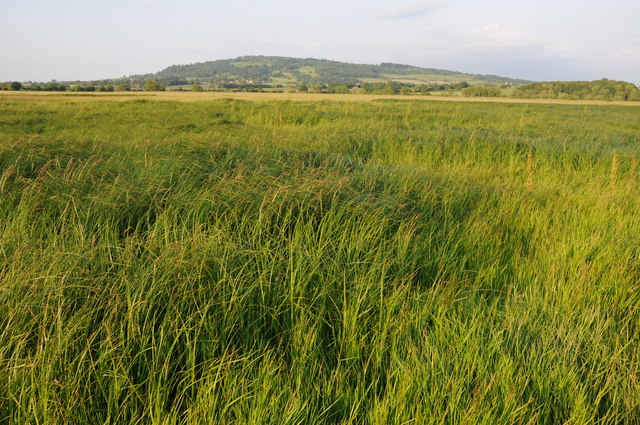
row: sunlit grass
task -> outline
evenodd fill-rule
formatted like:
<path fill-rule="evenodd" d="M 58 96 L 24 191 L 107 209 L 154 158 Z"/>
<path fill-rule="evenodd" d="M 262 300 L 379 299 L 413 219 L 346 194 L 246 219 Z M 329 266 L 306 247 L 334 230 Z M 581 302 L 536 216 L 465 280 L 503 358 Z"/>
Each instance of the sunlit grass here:
<path fill-rule="evenodd" d="M 637 107 L 409 102 L 256 101 L 158 102 L 140 98 L 117 102 L 1 97 L 0 118 L 0 423 L 74 423 L 401 424 L 414 423 L 556 424 L 635 423 L 640 422 L 640 291 L 640 206 L 635 161 L 640 151 Z"/>

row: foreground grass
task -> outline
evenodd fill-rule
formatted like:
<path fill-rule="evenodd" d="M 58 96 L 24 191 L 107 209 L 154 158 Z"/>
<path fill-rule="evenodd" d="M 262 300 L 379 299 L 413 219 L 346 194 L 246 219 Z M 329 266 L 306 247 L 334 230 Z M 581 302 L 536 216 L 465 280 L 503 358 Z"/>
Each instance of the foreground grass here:
<path fill-rule="evenodd" d="M 0 423 L 68 423 L 405 424 L 409 423 L 562 424 L 640 423 L 640 227 L 636 159 L 640 146 L 637 107 L 386 102 L 355 103 L 210 101 L 205 103 L 76 101 L 62 96 L 56 100 L 4 99 L 0 112 Z"/>

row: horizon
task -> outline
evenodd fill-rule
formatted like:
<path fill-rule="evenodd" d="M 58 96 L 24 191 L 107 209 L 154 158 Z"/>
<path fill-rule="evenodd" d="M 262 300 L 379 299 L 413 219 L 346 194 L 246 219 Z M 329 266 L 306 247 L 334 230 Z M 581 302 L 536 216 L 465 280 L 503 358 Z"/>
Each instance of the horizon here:
<path fill-rule="evenodd" d="M 368 65 L 379 66 L 385 63 L 390 63 L 396 65 L 411 66 L 426 69 L 433 67 L 419 66 L 411 63 L 389 62 L 376 62 L 378 63 L 366 62 L 342 61 L 328 58 L 310 57 L 296 57 L 276 55 L 250 54 L 244 54 L 238 56 L 196 61 L 188 63 L 174 63 L 164 66 L 160 69 L 143 73 L 127 74 L 120 76 L 107 76 L 98 78 L 86 79 L 76 79 L 72 80 L 68 79 L 36 80 L 9 80 L 12 81 L 18 81 L 22 83 L 29 83 L 29 81 L 36 83 L 43 83 L 53 81 L 58 82 L 95 81 L 125 78 L 132 78 L 146 75 L 159 73 L 167 68 L 174 66 L 187 66 L 200 64 L 210 62 L 230 60 L 235 60 L 241 58 L 262 57 L 267 58 L 271 57 L 276 58 L 297 59 L 306 60 L 304 59 L 327 61 L 352 64 L 353 65 Z M 527 80 L 527 79 L 506 75 L 502 75 L 479 73 L 447 68 L 432 68 L 441 71 L 448 71 L 461 74 L 478 75 L 489 75 L 497 77 L 503 77 L 511 79 L 518 79 Z M 535 80 L 528 80 L 532 82 L 539 82 Z"/>
<path fill-rule="evenodd" d="M 7 80 L 7 82 L 12 81 L 17 81 L 23 83 L 69 82 L 83 82 L 107 80 L 127 79 L 152 74 L 158 73 L 172 66 L 187 66 L 210 62 L 229 60 L 235 60 L 240 58 L 259 57 L 266 57 L 300 59 L 323 60 L 356 65 L 371 65 L 378 66 L 384 63 L 390 63 L 396 65 L 400 65 L 413 66 L 425 69 L 432 67 L 427 67 L 419 66 L 408 63 L 382 62 L 372 63 L 358 62 L 338 61 L 333 59 L 312 57 L 294 57 L 274 55 L 248 54 L 239 56 L 200 61 L 188 63 L 177 63 L 166 65 L 161 69 L 145 73 L 131 74 L 114 77 L 116 76 L 87 79 L 84 80 L 80 79 L 73 80 L 67 79 L 35 80 Z M 519 79 L 534 82 L 559 82 L 582 81 L 596 81 L 605 79 L 615 81 L 611 78 L 603 77 L 590 80 L 532 80 L 506 75 L 486 74 L 446 68 L 432 68 L 442 71 L 448 71 L 461 74 L 476 75 L 487 75 L 497 77 L 503 77 L 511 79 Z M 626 81 L 636 85 L 640 88 L 640 85 L 630 81 Z"/>
<path fill-rule="evenodd" d="M 479 5 L 468 0 L 401 2 L 355 0 L 346 4 L 330 0 L 320 8 L 296 3 L 292 0 L 281 0 L 265 5 L 253 0 L 233 0 L 222 5 L 213 5 L 201 0 L 188 0 L 178 5 L 168 0 L 116 0 L 108 4 L 84 4 L 78 0 L 63 0 L 54 5 L 40 0 L 5 5 L 5 14 L 13 18 L 0 29 L 0 40 L 5 40 L 5 57 L 0 72 L 0 81 L 87 81 L 156 73 L 167 67 L 248 56 L 274 56 L 320 59 L 365 64 L 395 63 L 474 74 L 487 74 L 534 81 L 592 81 L 604 78 L 640 84 L 640 6 L 629 0 L 614 0 L 605 4 L 569 0 L 559 5 L 547 0 L 541 0 L 534 5 L 515 5 L 503 0 L 495 0 Z M 327 21 L 332 23 L 331 31 L 327 30 Z"/>

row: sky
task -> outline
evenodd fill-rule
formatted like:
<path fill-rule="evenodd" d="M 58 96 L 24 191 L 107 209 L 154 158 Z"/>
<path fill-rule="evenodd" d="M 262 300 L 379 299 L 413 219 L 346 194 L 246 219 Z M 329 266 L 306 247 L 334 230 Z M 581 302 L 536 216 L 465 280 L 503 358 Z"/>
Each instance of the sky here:
<path fill-rule="evenodd" d="M 249 55 L 270 55 L 314 58 L 373 64 L 387 62 L 535 80 L 591 80 L 606 78 L 640 83 L 640 0 L 425 0 L 269 0 L 179 0 L 0 0 L 1 21 L 0 28 L 0 81 L 92 80 L 155 72 L 173 64 L 184 64 Z"/>

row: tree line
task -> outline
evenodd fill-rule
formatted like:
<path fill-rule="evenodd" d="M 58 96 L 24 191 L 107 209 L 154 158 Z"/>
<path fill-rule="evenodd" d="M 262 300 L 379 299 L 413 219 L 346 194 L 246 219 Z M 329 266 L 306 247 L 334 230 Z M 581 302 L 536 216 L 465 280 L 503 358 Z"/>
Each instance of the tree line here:
<path fill-rule="evenodd" d="M 155 91 L 164 91 L 167 84 L 153 80 L 146 80 L 143 85 L 135 85 L 125 82 L 116 85 L 110 84 L 68 84 L 55 82 L 43 83 L 31 83 L 9 82 L 0 83 L 0 90 L 21 91 L 47 91 L 62 92 L 66 91 L 77 92 L 103 92 L 126 91 L 136 90 Z"/>
<path fill-rule="evenodd" d="M 520 86 L 514 89 L 511 97 L 535 99 L 537 98 L 550 99 L 589 100 L 624 101 L 640 101 L 640 89 L 633 84 L 627 82 L 602 79 L 595 81 L 564 81 L 531 83 Z"/>
<path fill-rule="evenodd" d="M 198 80 L 191 79 L 166 81 L 155 79 L 133 79 L 129 81 L 121 81 L 117 84 L 100 84 L 90 83 L 66 84 L 53 81 L 48 83 L 31 83 L 9 82 L 0 83 L 0 90 L 59 91 L 86 92 L 107 92 L 136 90 L 153 91 L 165 91 L 168 86 L 180 84 L 180 91 L 183 85 L 190 85 L 190 91 L 204 91 L 208 90 L 225 91 L 263 91 L 268 90 L 281 91 L 287 90 L 302 92 L 343 94 L 350 93 L 397 95 L 410 95 L 414 94 L 425 95 L 437 92 L 447 95 L 461 94 L 470 97 L 507 97 L 529 99 L 605 100 L 610 101 L 640 101 L 640 89 L 632 83 L 604 79 L 590 82 L 578 81 L 564 81 L 531 83 L 511 88 L 509 85 L 471 85 L 466 82 L 438 84 L 434 83 L 414 84 L 393 81 L 364 83 L 340 81 L 325 83 L 304 81 L 296 86 L 270 85 L 259 83 L 211 82 L 203 87 Z"/>

